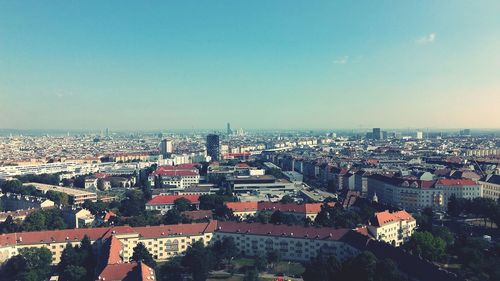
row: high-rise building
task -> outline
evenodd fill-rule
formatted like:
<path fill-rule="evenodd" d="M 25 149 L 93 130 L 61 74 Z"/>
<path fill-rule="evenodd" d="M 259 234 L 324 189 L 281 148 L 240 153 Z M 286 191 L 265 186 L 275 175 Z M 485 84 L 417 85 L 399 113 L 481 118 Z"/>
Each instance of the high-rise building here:
<path fill-rule="evenodd" d="M 463 136 L 470 136 L 471 134 L 471 130 L 469 129 L 462 129 L 464 130 L 460 130 L 460 135 Z"/>
<path fill-rule="evenodd" d="M 375 140 L 379 140 L 383 139 L 383 137 L 382 132 L 380 128 L 373 128 L 372 133 L 372 138 Z"/>
<path fill-rule="evenodd" d="M 220 160 L 220 144 L 219 135 L 215 134 L 208 134 L 206 138 L 206 143 L 207 155 L 211 157 L 212 161 L 216 161 Z"/>
<path fill-rule="evenodd" d="M 167 139 L 163 139 L 160 144 L 160 152 L 163 156 L 163 158 L 168 158 L 173 151 L 173 143 L 172 141 Z"/>
<path fill-rule="evenodd" d="M 421 131 L 417 131 L 416 134 L 416 139 L 423 139 L 423 132 Z"/>
<path fill-rule="evenodd" d="M 232 133 L 231 127 L 229 121 L 227 124 L 227 135 L 231 135 Z"/>

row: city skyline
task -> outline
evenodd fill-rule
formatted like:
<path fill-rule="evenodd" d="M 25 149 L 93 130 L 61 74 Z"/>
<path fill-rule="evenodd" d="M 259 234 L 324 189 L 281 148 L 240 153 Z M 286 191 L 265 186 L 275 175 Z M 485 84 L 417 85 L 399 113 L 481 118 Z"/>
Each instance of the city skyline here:
<path fill-rule="evenodd" d="M 500 113 L 495 106 L 500 102 L 500 56 L 496 53 L 500 46 L 500 2 L 483 0 L 480 6 L 467 1 L 402 3 L 387 1 L 358 3 L 322 1 L 307 3 L 296 1 L 256 1 L 249 3 L 222 1 L 215 3 L 178 2 L 141 4 L 89 1 L 84 4 L 63 2 L 48 4 L 36 1 L 0 2 L 0 128 L 19 129 L 54 129 L 83 130 L 108 127 L 113 130 L 138 130 L 223 128 L 229 118 L 236 128 L 254 129 L 384 128 L 500 128 Z"/>

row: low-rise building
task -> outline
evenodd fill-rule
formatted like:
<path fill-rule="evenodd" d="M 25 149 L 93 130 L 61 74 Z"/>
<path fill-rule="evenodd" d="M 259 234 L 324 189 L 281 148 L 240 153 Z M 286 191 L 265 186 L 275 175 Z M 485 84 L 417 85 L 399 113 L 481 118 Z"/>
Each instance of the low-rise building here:
<path fill-rule="evenodd" d="M 376 240 L 383 241 L 397 247 L 401 245 L 409 239 L 414 232 L 416 227 L 416 221 L 407 211 L 399 211 L 391 213 L 387 211 L 375 213 L 367 228 L 369 232 Z"/>
<path fill-rule="evenodd" d="M 187 200 L 191 202 L 192 206 L 197 209 L 199 209 L 199 195 L 159 195 L 161 196 L 156 196 L 149 201 L 145 205 L 145 210 L 155 211 L 153 210 L 159 211 L 164 214 L 175 207 L 175 201 L 182 198 Z"/>
<path fill-rule="evenodd" d="M 497 199 L 500 198 L 500 175 L 488 175 L 484 177 L 478 182 L 481 186 L 481 197 L 488 198 L 495 200 L 499 200 Z"/>
<path fill-rule="evenodd" d="M 248 202 L 227 202 L 225 203 L 228 208 L 232 210 L 234 215 L 243 219 L 244 219 L 250 216 L 255 216 L 260 213 L 264 213 L 271 214 L 276 211 L 279 211 L 287 215 L 294 215 L 297 219 L 302 220 L 307 218 L 313 221 L 321 210 L 322 203 L 309 203 L 301 204 L 291 203 L 269 202 L 260 202 L 250 201 Z M 333 207 L 335 203 L 332 202 L 328 204 Z"/>

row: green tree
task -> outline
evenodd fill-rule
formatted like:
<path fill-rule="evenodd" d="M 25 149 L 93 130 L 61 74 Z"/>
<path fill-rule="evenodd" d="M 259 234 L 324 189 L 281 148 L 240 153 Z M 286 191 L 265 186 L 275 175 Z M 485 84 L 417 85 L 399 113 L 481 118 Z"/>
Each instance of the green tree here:
<path fill-rule="evenodd" d="M 179 198 L 175 200 L 174 203 L 175 208 L 180 212 L 186 211 L 191 209 L 192 202 L 185 198 Z"/>
<path fill-rule="evenodd" d="M 120 211 L 123 215 L 128 216 L 135 216 L 139 215 L 144 211 L 145 205 L 145 200 L 144 200 L 142 191 L 134 190 L 128 190 L 125 195 L 125 199 L 122 200 L 120 206 Z"/>
<path fill-rule="evenodd" d="M 137 262 L 142 262 L 151 267 L 154 268 L 156 267 L 156 263 L 153 258 L 153 257 L 149 252 L 143 243 L 138 243 L 136 247 L 134 247 L 133 252 L 132 258 L 131 259 Z"/>
<path fill-rule="evenodd" d="M 377 259 L 370 251 L 365 251 L 360 254 L 344 263 L 342 270 L 342 275 L 345 280 L 370 281 L 374 280 L 377 263 Z"/>
<path fill-rule="evenodd" d="M 383 259 L 385 260 L 381 260 L 377 261 L 374 279 L 374 281 L 404 281 L 408 279 L 399 271 L 397 266 L 395 262 L 393 260 L 389 259 Z"/>
<path fill-rule="evenodd" d="M 215 258 L 216 262 L 217 265 L 221 265 L 225 263 L 227 265 L 234 257 L 238 256 L 238 249 L 234 241 L 234 239 L 230 238 L 225 238 L 221 240 L 217 240 L 212 247 L 212 251 Z"/>
<path fill-rule="evenodd" d="M 417 255 L 427 259 L 431 261 L 435 261 L 439 260 L 444 257 L 445 253 L 446 243 L 442 238 L 435 237 L 429 232 L 423 231 L 425 232 L 415 232 L 407 243 L 403 247 L 410 251 L 415 255 Z"/>
<path fill-rule="evenodd" d="M 214 258 L 211 251 L 205 248 L 202 242 L 198 241 L 190 246 L 187 250 L 182 260 L 182 265 L 187 268 L 189 272 L 191 272 L 194 281 L 205 281 L 208 277 L 209 271 L 213 268 L 214 264 Z"/>
<path fill-rule="evenodd" d="M 253 269 L 246 271 L 244 276 L 243 281 L 258 281 L 260 280 L 258 276 L 259 276 L 259 272 L 257 270 Z"/>
<path fill-rule="evenodd" d="M 254 257 L 254 267 L 259 271 L 263 271 L 266 269 L 267 265 L 266 256 L 262 253 L 257 253 L 259 254 Z"/>
<path fill-rule="evenodd" d="M 70 265 L 64 269 L 61 273 L 59 280 L 64 281 L 81 281 L 90 280 L 88 279 L 87 278 L 87 272 L 85 268 L 81 266 L 75 265 Z"/>
<path fill-rule="evenodd" d="M 321 254 L 314 258 L 305 266 L 305 270 L 302 277 L 304 281 L 309 281 L 324 280 L 326 281 L 333 280 L 334 277 L 338 276 L 342 268 L 341 263 L 333 256 L 326 256 Z"/>

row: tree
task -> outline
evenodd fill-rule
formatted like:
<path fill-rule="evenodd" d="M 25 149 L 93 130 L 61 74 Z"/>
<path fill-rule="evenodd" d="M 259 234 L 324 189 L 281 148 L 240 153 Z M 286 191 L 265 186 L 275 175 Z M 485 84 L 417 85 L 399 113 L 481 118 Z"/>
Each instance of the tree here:
<path fill-rule="evenodd" d="M 205 210 L 213 210 L 224 205 L 225 202 L 231 202 L 235 201 L 235 199 L 232 195 L 212 194 L 210 195 L 204 195 L 200 196 L 199 201 L 200 199 L 200 209 Z"/>
<path fill-rule="evenodd" d="M 267 262 L 273 266 L 281 260 L 281 256 L 279 251 L 277 250 L 270 250 L 272 251 L 268 251 L 266 256 Z"/>
<path fill-rule="evenodd" d="M 348 260 L 343 266 L 342 272 L 342 276 L 348 280 L 370 281 L 374 280 L 375 272 L 377 263 L 377 259 L 370 251 L 365 251 L 360 254 L 352 259 Z"/>
<path fill-rule="evenodd" d="M 211 251 L 205 248 L 202 242 L 198 241 L 190 246 L 187 250 L 181 264 L 185 267 L 192 273 L 192 277 L 194 281 L 205 281 L 208 277 L 208 273 L 213 267 L 213 262 L 214 260 Z"/>
<path fill-rule="evenodd" d="M 232 259 L 238 255 L 238 249 L 235 243 L 233 238 L 225 238 L 221 240 L 217 240 L 212 247 L 212 251 L 215 258 L 216 262 L 217 265 L 225 263 L 228 264 L 230 261 Z"/>
<path fill-rule="evenodd" d="M 142 262 L 151 267 L 154 268 L 156 267 L 156 263 L 153 258 L 153 257 L 146 248 L 143 243 L 138 243 L 136 247 L 134 247 L 133 252 L 132 258 L 131 259 L 137 262 Z"/>
<path fill-rule="evenodd" d="M 156 276 L 158 277 L 160 281 L 173 281 L 184 280 L 183 276 L 186 270 L 181 264 L 183 257 L 177 256 L 176 257 L 172 257 L 169 261 L 165 263 L 160 267 L 158 271 L 160 273 Z"/>
<path fill-rule="evenodd" d="M 257 270 L 253 269 L 246 271 L 244 276 L 243 281 L 258 281 L 260 280 L 258 276 L 259 276 L 259 272 Z"/>
<path fill-rule="evenodd" d="M 52 260 L 52 254 L 47 248 L 43 247 L 41 248 L 24 248 L 19 250 L 19 254 L 20 258 L 18 257 L 14 259 L 14 264 L 7 263 L 6 268 L 12 266 L 16 269 L 13 271 L 9 270 L 8 275 L 3 276 L 10 276 L 12 280 L 29 281 L 40 281 L 45 280 L 49 277 L 51 272 L 50 267 Z"/>
<path fill-rule="evenodd" d="M 144 211 L 145 205 L 145 201 L 143 197 L 143 193 L 141 191 L 135 190 L 130 190 L 126 192 L 125 197 L 126 198 L 121 201 L 120 210 L 120 211 L 123 215 L 128 216 L 135 216 L 139 215 Z"/>
<path fill-rule="evenodd" d="M 0 233 L 11 233 L 19 231 L 20 226 L 16 223 L 12 217 L 12 216 L 9 215 L 4 222 L 0 223 Z"/>
<path fill-rule="evenodd" d="M 170 224 L 189 223 L 191 222 L 191 220 L 180 214 L 178 210 L 174 209 L 170 209 L 172 210 L 167 211 L 167 213 L 163 216 L 161 220 L 163 224 L 172 225 Z"/>
<path fill-rule="evenodd" d="M 288 195 L 285 195 L 281 198 L 280 203 L 286 204 L 290 203 L 294 203 L 295 202 L 293 198 L 292 197 Z"/>
<path fill-rule="evenodd" d="M 326 281 L 333 280 L 334 276 L 338 276 L 342 266 L 340 262 L 333 256 L 326 256 L 321 254 L 314 258 L 306 265 L 305 270 L 302 277 L 304 281 L 309 281 L 324 280 Z"/>
<path fill-rule="evenodd" d="M 259 254 L 254 257 L 254 267 L 259 271 L 263 271 L 266 269 L 267 265 L 267 263 L 265 255 L 262 253 L 257 253 Z"/>
<path fill-rule="evenodd" d="M 90 279 L 86 279 L 87 275 L 87 272 L 85 268 L 81 266 L 75 265 L 70 265 L 64 269 L 61 273 L 59 280 L 64 281 L 83 281 L 88 280 Z"/>
<path fill-rule="evenodd" d="M 185 211 L 190 210 L 192 204 L 191 201 L 185 198 L 179 198 L 175 200 L 174 203 L 175 208 L 180 212 L 181 212 Z"/>
<path fill-rule="evenodd" d="M 374 279 L 374 281 L 404 281 L 408 279 L 398 270 L 396 263 L 393 260 L 389 259 L 383 259 L 385 260 L 381 260 L 377 261 Z"/>
<path fill-rule="evenodd" d="M 415 232 L 407 243 L 403 247 L 410 251 L 415 255 L 421 256 L 431 261 L 436 261 L 441 259 L 445 254 L 446 242 L 442 239 L 434 236 L 429 232 L 423 231 L 425 232 Z"/>

